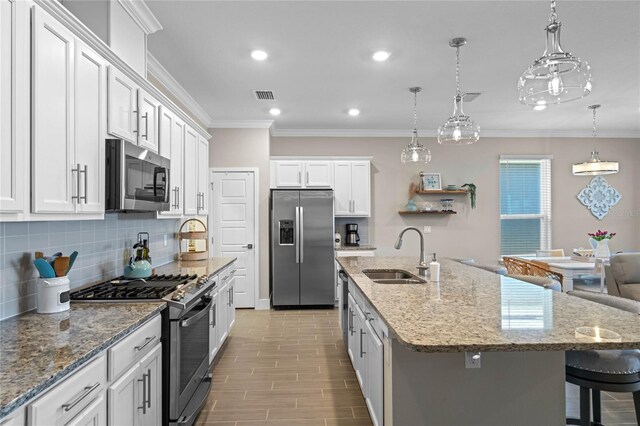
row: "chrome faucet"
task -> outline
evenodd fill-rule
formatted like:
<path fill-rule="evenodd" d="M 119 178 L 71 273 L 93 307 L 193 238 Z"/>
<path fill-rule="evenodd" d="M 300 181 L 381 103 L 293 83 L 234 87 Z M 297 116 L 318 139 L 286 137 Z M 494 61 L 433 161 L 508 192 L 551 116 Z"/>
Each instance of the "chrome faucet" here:
<path fill-rule="evenodd" d="M 428 267 L 426 261 L 426 256 L 424 246 L 424 237 L 422 233 L 418 228 L 414 227 L 407 227 L 401 231 L 394 246 L 394 248 L 399 250 L 402 246 L 403 240 L 402 241 L 403 236 L 407 231 L 412 230 L 416 231 L 420 238 L 420 260 L 417 268 L 419 271 L 419 275 L 423 276 L 427 276 L 427 271 Z"/>

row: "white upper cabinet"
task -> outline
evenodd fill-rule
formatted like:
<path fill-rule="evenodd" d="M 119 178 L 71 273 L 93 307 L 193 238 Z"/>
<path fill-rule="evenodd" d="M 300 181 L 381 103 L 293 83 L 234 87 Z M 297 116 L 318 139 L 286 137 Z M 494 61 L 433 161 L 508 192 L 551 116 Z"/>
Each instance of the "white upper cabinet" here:
<path fill-rule="evenodd" d="M 272 188 L 299 188 L 303 186 L 302 176 L 303 168 L 303 161 L 281 160 L 271 161 Z"/>
<path fill-rule="evenodd" d="M 199 202 L 198 179 L 199 181 L 198 168 L 198 135 L 193 129 L 187 126 L 185 130 L 184 151 L 184 180 L 183 184 L 184 188 L 184 215 L 197 215 L 200 206 Z"/>
<path fill-rule="evenodd" d="M 137 144 L 137 92 L 138 88 L 134 82 L 113 66 L 109 66 L 108 97 L 108 133 L 114 136 L 128 141 Z"/>
<path fill-rule="evenodd" d="M 79 175 L 80 171 L 74 161 L 75 142 L 74 137 L 74 96 L 73 91 L 74 49 L 75 37 L 69 30 L 38 7 L 34 7 L 32 27 L 33 35 L 33 55 L 32 72 L 33 83 L 32 112 L 32 192 L 34 212 L 73 212 L 80 196 L 78 185 L 80 181 Z"/>
<path fill-rule="evenodd" d="M 305 179 L 304 186 L 307 188 L 331 188 L 333 181 L 333 161 L 304 161 L 304 175 Z"/>
<path fill-rule="evenodd" d="M 106 63 L 103 58 L 80 42 L 76 42 L 75 77 L 75 114 L 74 121 L 75 133 L 76 167 L 80 164 L 82 177 L 81 182 L 82 201 L 78 204 L 78 210 L 87 213 L 99 213 L 104 212 L 105 195 L 105 144 L 106 122 Z"/>
<path fill-rule="evenodd" d="M 184 152 L 185 124 L 183 121 L 176 117 L 174 113 L 161 105 L 160 110 L 159 141 L 159 150 L 160 155 L 171 159 L 170 174 L 170 207 L 169 211 L 160 213 L 163 216 L 181 216 L 183 212 L 183 174 Z"/>
<path fill-rule="evenodd" d="M 370 161 L 336 161 L 334 165 L 334 210 L 335 216 L 354 216 L 367 217 L 371 215 L 371 194 Z"/>
<path fill-rule="evenodd" d="M 208 140 L 198 135 L 197 161 L 198 191 L 199 196 L 198 215 L 207 215 L 209 206 L 208 202 L 209 196 L 209 172 L 208 168 L 209 160 L 209 145 Z"/>
<path fill-rule="evenodd" d="M 139 108 L 138 119 L 138 145 L 157 153 L 159 152 L 158 147 L 158 129 L 159 111 L 160 103 L 152 96 L 140 88 L 138 96 L 138 104 Z"/>
<path fill-rule="evenodd" d="M 32 207 L 34 213 L 104 213 L 104 145 L 106 113 L 106 63 L 100 56 L 76 39 L 72 33 L 40 8 L 35 7 L 33 11 L 32 36 L 33 52 L 32 76 L 33 80 L 32 117 Z"/>
<path fill-rule="evenodd" d="M 17 73 L 18 59 L 25 59 L 21 56 L 29 56 L 27 51 L 21 55 L 16 51 L 15 30 L 13 17 L 17 8 L 16 2 L 8 0 L 0 0 L 0 213 L 23 213 L 25 208 L 24 197 L 24 184 L 25 176 L 20 165 L 24 165 L 25 159 L 25 143 L 29 143 L 27 138 L 21 139 L 21 134 L 16 128 L 16 111 L 14 107 L 16 102 L 23 102 L 23 98 L 28 96 L 25 92 L 21 98 L 16 92 L 17 81 L 23 78 L 28 79 L 28 72 Z M 12 79 L 16 82 L 14 86 Z"/>

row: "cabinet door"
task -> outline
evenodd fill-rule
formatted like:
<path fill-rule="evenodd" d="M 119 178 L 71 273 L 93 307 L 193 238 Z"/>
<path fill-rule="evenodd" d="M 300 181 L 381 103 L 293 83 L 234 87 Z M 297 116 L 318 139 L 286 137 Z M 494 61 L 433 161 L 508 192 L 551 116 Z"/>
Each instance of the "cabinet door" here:
<path fill-rule="evenodd" d="M 228 301 L 227 306 L 228 310 L 227 327 L 228 332 L 230 332 L 235 322 L 235 280 L 235 276 L 231 275 L 230 277 L 228 286 L 229 288 L 227 298 L 228 296 Z"/>
<path fill-rule="evenodd" d="M 367 335 L 368 339 L 367 352 L 367 390 L 366 401 L 370 414 L 374 426 L 378 426 L 383 424 L 383 344 L 374 331 L 369 321 L 367 321 Z"/>
<path fill-rule="evenodd" d="M 109 66 L 108 73 L 108 116 L 107 121 L 109 134 L 133 143 L 137 143 L 137 87 L 134 82 L 127 77 L 113 66 Z"/>
<path fill-rule="evenodd" d="M 32 38 L 32 84 L 33 90 L 32 107 L 32 207 L 34 212 L 73 212 L 75 208 L 73 196 L 77 196 L 78 171 L 73 163 L 74 157 L 73 77 L 74 51 L 75 40 L 73 34 L 64 26 L 38 7 L 33 7 Z"/>
<path fill-rule="evenodd" d="M 126 372 L 114 383 L 107 389 L 108 405 L 108 423 L 110 426 L 131 425 L 136 425 L 138 421 L 138 412 L 141 406 L 139 400 L 141 401 L 139 381 L 141 379 L 137 362 L 133 367 Z"/>
<path fill-rule="evenodd" d="M 194 215 L 198 214 L 199 201 L 198 190 L 198 161 L 197 157 L 198 149 L 198 135 L 194 130 L 187 126 L 185 130 L 184 151 L 184 202 L 184 215 Z"/>
<path fill-rule="evenodd" d="M 304 163 L 305 169 L 305 188 L 331 188 L 333 181 L 333 162 L 329 161 L 308 161 Z"/>
<path fill-rule="evenodd" d="M 351 167 L 351 189 L 352 211 L 352 216 L 370 216 L 371 214 L 370 200 L 371 196 L 370 173 L 370 161 L 353 161 Z"/>
<path fill-rule="evenodd" d="M 356 358 L 355 358 L 357 347 L 357 341 L 359 337 L 357 334 L 356 324 L 355 301 L 352 295 L 350 294 L 348 295 L 347 306 L 348 311 L 347 320 L 348 321 L 347 328 L 347 340 L 348 338 L 347 347 L 348 355 L 352 362 L 354 369 L 356 368 Z"/>
<path fill-rule="evenodd" d="M 71 421 L 66 424 L 66 426 L 106 426 L 107 422 L 107 405 L 104 393 L 102 393 L 88 406 L 84 409 L 75 417 Z"/>
<path fill-rule="evenodd" d="M 334 164 L 334 212 L 335 216 L 351 216 L 351 162 L 345 161 L 336 161 Z"/>
<path fill-rule="evenodd" d="M 217 332 L 218 338 L 218 348 L 221 348 L 228 335 L 228 311 L 227 307 L 229 294 L 227 285 L 224 285 L 219 289 L 217 314 L 218 314 L 217 322 L 218 328 Z"/>
<path fill-rule="evenodd" d="M 104 212 L 105 164 L 106 91 L 106 64 L 102 57 L 78 40 L 76 44 L 75 69 L 75 112 L 74 116 L 75 140 L 75 165 L 80 167 L 81 182 L 80 199 L 78 205 L 78 212 L 98 213 Z"/>
<path fill-rule="evenodd" d="M 218 318 L 217 310 L 220 308 L 219 303 L 219 295 L 217 291 L 212 293 L 213 303 L 209 315 L 209 322 L 210 326 L 209 337 L 209 362 L 212 363 L 218 350 L 219 344 L 217 329 L 218 331 L 217 316 Z M 214 278 L 214 281 L 217 281 L 217 278 Z"/>
<path fill-rule="evenodd" d="M 275 186 L 278 188 L 297 188 L 302 187 L 302 161 L 292 161 L 287 160 L 283 161 L 275 161 Z"/>
<path fill-rule="evenodd" d="M 171 162 L 170 175 L 170 186 L 171 190 L 170 199 L 170 209 L 166 212 L 160 212 L 164 216 L 181 216 L 183 209 L 183 174 L 185 125 L 183 121 L 179 119 L 169 110 L 161 105 L 160 110 L 160 122 L 159 145 L 160 155 L 170 158 Z"/>
<path fill-rule="evenodd" d="M 139 89 L 138 96 L 138 105 L 139 109 L 138 120 L 138 142 L 139 146 L 157 153 L 159 152 L 158 145 L 158 124 L 160 103 L 152 96 L 142 89 Z"/>
<path fill-rule="evenodd" d="M 139 376 L 143 381 L 138 380 L 139 405 L 144 408 L 138 410 L 139 421 L 138 425 L 143 426 L 155 426 L 161 424 L 162 410 L 162 345 L 158 344 L 153 350 L 140 361 Z"/>
<path fill-rule="evenodd" d="M 19 144 L 14 134 L 13 109 L 15 94 L 15 88 L 12 82 L 12 78 L 14 66 L 14 59 L 12 55 L 14 43 L 12 17 L 15 6 L 15 2 L 7 0 L 0 0 L 0 212 L 22 212 L 24 208 L 23 197 L 23 180 L 20 176 L 20 169 L 19 165 L 23 160 L 23 153 L 24 147 Z"/>
<path fill-rule="evenodd" d="M 198 135 L 198 146 L 197 150 L 198 170 L 198 191 L 200 195 L 200 205 L 198 211 L 199 215 L 208 215 L 209 199 L 209 166 L 208 168 L 209 160 L 209 145 L 208 140 Z"/>

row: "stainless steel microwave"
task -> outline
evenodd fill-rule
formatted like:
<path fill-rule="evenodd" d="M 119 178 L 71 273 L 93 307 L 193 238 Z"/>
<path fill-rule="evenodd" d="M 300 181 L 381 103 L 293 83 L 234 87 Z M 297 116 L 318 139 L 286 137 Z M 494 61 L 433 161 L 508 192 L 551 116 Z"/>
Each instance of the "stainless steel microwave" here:
<path fill-rule="evenodd" d="M 106 139 L 106 193 L 105 211 L 169 211 L 169 192 L 170 184 L 169 180 L 170 160 L 146 149 L 137 146 L 123 140 Z"/>

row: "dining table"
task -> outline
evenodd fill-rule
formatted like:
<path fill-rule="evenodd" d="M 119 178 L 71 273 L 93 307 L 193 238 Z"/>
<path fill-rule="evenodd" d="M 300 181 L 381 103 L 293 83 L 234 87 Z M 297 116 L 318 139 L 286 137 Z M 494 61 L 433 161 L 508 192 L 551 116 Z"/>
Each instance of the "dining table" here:
<path fill-rule="evenodd" d="M 585 275 L 599 275 L 600 279 L 600 293 L 604 293 L 605 281 L 605 270 L 604 266 L 608 264 L 608 258 L 600 258 L 590 257 L 578 258 L 575 256 L 551 256 L 547 257 L 525 256 L 513 256 L 524 260 L 531 261 L 544 262 L 550 270 L 562 274 L 562 292 L 573 291 L 574 282 L 574 278 Z"/>

